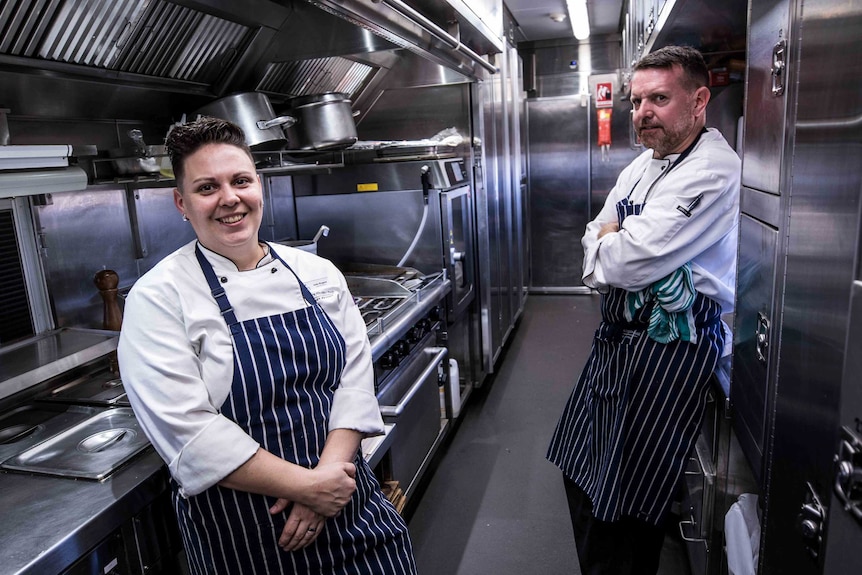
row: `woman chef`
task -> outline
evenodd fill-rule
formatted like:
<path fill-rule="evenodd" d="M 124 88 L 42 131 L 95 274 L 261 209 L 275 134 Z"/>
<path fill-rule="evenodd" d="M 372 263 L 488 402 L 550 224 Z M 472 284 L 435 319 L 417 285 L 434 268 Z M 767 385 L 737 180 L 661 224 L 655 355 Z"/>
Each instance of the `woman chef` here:
<path fill-rule="evenodd" d="M 198 239 L 173 252 L 137 281 L 127 297 L 118 353 L 123 380 L 138 420 L 172 474 L 173 502 L 193 574 L 283 573 L 384 574 L 416 573 L 411 544 L 404 521 L 384 496 L 359 451 L 361 437 L 382 433 L 383 425 L 374 391 L 370 349 L 365 327 L 341 274 L 330 262 L 306 252 L 257 240 L 263 209 L 261 184 L 241 128 L 210 117 L 172 129 L 166 142 L 176 178 L 175 205 L 194 230 Z"/>

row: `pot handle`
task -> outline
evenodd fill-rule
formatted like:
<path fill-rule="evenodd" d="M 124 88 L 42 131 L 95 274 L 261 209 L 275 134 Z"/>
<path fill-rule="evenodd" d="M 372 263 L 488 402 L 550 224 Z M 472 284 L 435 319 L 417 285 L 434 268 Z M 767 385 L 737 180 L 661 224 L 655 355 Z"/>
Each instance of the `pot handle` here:
<path fill-rule="evenodd" d="M 259 129 L 264 130 L 268 129 L 272 127 L 277 126 L 289 127 L 293 125 L 297 122 L 296 118 L 289 116 L 280 116 L 270 120 L 259 120 L 256 124 Z"/>

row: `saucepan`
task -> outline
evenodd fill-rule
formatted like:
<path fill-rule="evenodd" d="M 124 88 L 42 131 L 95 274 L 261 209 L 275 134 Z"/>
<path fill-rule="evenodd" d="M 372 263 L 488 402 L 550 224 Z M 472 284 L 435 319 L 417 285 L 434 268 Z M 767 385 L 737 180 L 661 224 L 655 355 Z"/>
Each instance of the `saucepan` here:
<path fill-rule="evenodd" d="M 296 120 L 286 127 L 290 150 L 334 150 L 349 147 L 357 141 L 357 132 L 354 117 L 360 112 L 353 112 L 348 94 L 334 92 L 298 97 L 291 100 L 286 115 Z"/>
<path fill-rule="evenodd" d="M 271 103 L 267 95 L 259 92 L 243 92 L 224 97 L 214 101 L 197 110 L 196 114 L 224 119 L 239 125 L 245 133 L 248 145 L 255 150 L 269 151 L 282 149 L 287 143 L 286 135 L 283 128 L 292 125 L 296 120 L 291 116 L 282 116 L 276 117 Z"/>

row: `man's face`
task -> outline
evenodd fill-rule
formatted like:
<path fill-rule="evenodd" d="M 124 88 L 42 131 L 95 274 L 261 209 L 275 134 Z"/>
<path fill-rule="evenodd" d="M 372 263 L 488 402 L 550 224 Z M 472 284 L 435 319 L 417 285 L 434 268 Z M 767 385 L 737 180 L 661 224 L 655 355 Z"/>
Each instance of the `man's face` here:
<path fill-rule="evenodd" d="M 678 65 L 674 65 L 671 69 L 651 68 L 635 71 L 631 84 L 631 100 L 633 107 L 632 119 L 640 140 L 645 146 L 654 150 L 654 157 L 661 158 L 669 154 L 682 152 L 700 129 L 697 119 L 704 113 L 708 95 L 707 88 L 700 88 L 692 92 L 683 85 L 683 69 Z"/>

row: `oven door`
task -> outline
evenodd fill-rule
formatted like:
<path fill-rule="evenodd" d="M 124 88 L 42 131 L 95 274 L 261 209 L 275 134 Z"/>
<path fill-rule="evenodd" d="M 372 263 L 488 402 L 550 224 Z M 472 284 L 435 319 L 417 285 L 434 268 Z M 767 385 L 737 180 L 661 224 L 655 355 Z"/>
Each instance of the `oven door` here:
<path fill-rule="evenodd" d="M 473 255 L 473 232 L 471 191 L 469 185 L 440 193 L 444 259 L 448 277 L 452 284 L 452 289 L 447 299 L 447 305 L 450 318 L 459 314 L 474 300 L 474 290 L 475 276 Z"/>
<path fill-rule="evenodd" d="M 440 374 L 446 374 L 442 367 L 449 351 L 442 347 L 420 347 L 399 365 L 398 370 L 377 395 L 384 421 L 388 424 L 394 424 L 389 452 L 392 478 L 398 481 L 408 499 L 416 486 L 434 451 L 442 428 L 440 404 Z"/>

